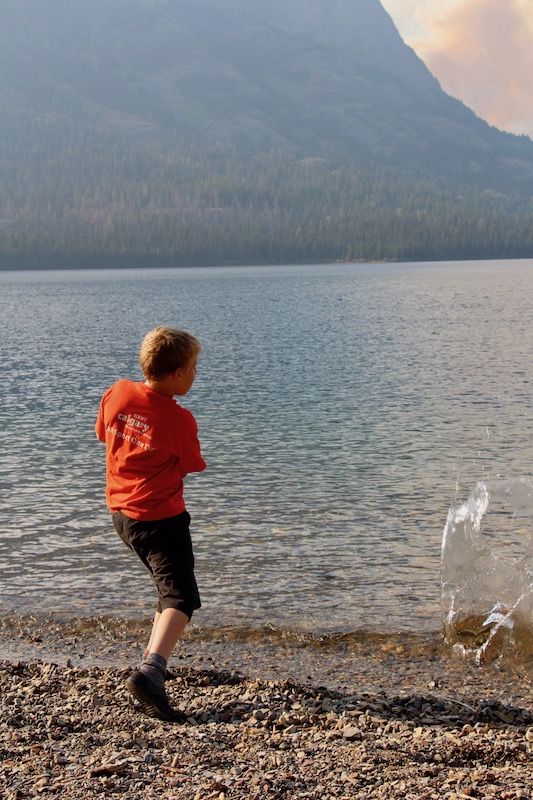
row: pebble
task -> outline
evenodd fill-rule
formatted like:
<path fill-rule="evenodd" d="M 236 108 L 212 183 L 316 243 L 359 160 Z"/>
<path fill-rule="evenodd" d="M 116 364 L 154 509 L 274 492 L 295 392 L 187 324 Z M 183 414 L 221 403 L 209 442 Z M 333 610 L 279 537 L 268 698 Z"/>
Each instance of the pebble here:
<path fill-rule="evenodd" d="M 348 726 L 343 729 L 343 738 L 349 741 L 353 741 L 362 737 L 361 731 L 358 727 Z"/>
<path fill-rule="evenodd" d="M 97 667 L 85 668 L 43 663 L 1 661 L 0 666 L 0 742 L 4 755 L 0 767 L 0 784 L 10 788 L 9 800 L 54 794 L 65 800 L 95 800 L 107 792 L 134 800 L 156 797 L 166 800 L 229 800 L 297 797 L 301 800 L 354 800 L 371 796 L 385 800 L 439 797 L 532 798 L 533 774 L 530 751 L 533 740 L 533 712 L 525 705 L 513 705 L 489 696 L 439 697 L 436 687 L 426 697 L 419 694 L 350 693 L 287 680 L 261 680 L 230 672 L 183 667 L 167 688 L 174 704 L 190 713 L 186 725 L 172 725 L 148 718 L 130 704 L 123 684 L 125 671 Z"/>
<path fill-rule="evenodd" d="M 435 798 L 533 799 L 533 690 L 528 669 L 477 667 L 454 657 L 436 640 L 425 645 L 406 637 L 400 644 L 380 643 L 379 637 L 330 646 L 301 643 L 287 647 L 267 634 L 260 640 L 215 639 L 193 635 L 176 652 L 168 689 L 173 704 L 187 713 L 187 724 L 173 725 L 146 717 L 130 702 L 124 687 L 133 642 L 144 642 L 148 630 L 139 623 L 107 623 L 84 632 L 66 648 L 65 627 L 12 618 L 0 622 L 0 675 L 0 796 L 10 800 L 29 800 L 36 797 L 59 797 L 63 800 L 95 800 L 104 796 L 149 800 L 265 800 L 364 800 L 428 800 Z M 18 660 L 8 660 L 14 649 Z"/>

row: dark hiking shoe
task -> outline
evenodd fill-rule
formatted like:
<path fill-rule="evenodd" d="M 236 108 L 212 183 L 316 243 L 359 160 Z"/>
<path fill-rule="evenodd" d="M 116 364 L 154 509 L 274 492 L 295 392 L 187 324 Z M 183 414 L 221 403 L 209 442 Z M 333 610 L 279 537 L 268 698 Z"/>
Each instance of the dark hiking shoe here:
<path fill-rule="evenodd" d="M 136 669 L 126 680 L 126 686 L 131 695 L 139 702 L 144 712 L 149 716 L 166 721 L 178 723 L 184 723 L 186 720 L 186 715 L 182 712 L 171 707 L 168 701 L 165 691 L 160 689 L 141 672 Z"/>

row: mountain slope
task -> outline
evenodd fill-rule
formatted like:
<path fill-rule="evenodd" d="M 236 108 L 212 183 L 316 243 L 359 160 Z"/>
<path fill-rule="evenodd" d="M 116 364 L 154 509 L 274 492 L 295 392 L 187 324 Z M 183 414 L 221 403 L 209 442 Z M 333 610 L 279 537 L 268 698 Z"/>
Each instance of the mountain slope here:
<path fill-rule="evenodd" d="M 174 264 L 250 260 L 462 256 L 474 242 L 474 254 L 528 254 L 533 170 L 533 141 L 496 131 L 443 91 L 417 56 L 403 42 L 379 0 L 165 0 L 5 0 L 0 35 L 0 235 L 0 266 L 73 259 L 85 263 L 162 259 Z M 479 233 L 494 214 L 514 232 L 512 242 L 496 237 L 489 248 L 487 236 Z M 381 220 L 379 238 L 366 233 L 376 217 Z M 296 238 L 295 230 L 306 231 L 307 249 Z"/>

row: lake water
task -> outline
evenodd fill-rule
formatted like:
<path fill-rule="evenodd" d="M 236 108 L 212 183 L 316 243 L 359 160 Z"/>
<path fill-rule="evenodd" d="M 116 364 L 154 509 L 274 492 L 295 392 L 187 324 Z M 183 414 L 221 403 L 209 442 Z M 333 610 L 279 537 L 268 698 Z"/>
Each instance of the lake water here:
<path fill-rule="evenodd" d="M 104 450 L 92 431 L 101 393 L 119 377 L 141 378 L 136 355 L 144 333 L 159 323 L 185 327 L 204 343 L 196 382 L 183 403 L 196 415 L 208 471 L 187 479 L 186 487 L 203 607 L 194 618 L 198 627 L 282 628 L 305 633 L 438 631 L 441 626 L 439 569 L 442 532 L 450 504 L 484 478 L 531 476 L 533 459 L 533 261 L 428 264 L 295 266 L 164 270 L 0 272 L 1 381 L 0 612 L 53 612 L 66 616 L 150 617 L 156 601 L 147 578 L 113 532 L 104 501 Z"/>

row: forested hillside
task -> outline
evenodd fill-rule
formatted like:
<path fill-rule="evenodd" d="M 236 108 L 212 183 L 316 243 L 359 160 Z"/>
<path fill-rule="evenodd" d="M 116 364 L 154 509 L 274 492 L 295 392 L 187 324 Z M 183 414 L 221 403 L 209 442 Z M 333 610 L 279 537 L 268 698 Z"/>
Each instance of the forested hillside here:
<path fill-rule="evenodd" d="M 81 0 L 21 0 L 6 2 L 0 37 L 0 267 L 134 266 L 352 260 L 529 257 L 533 252 L 533 142 L 492 129 L 457 101 L 444 94 L 433 77 L 400 38 L 378 0 L 331 4 L 324 0 L 276 0 L 267 5 L 256 0 L 95 0 L 88 4 Z"/>

